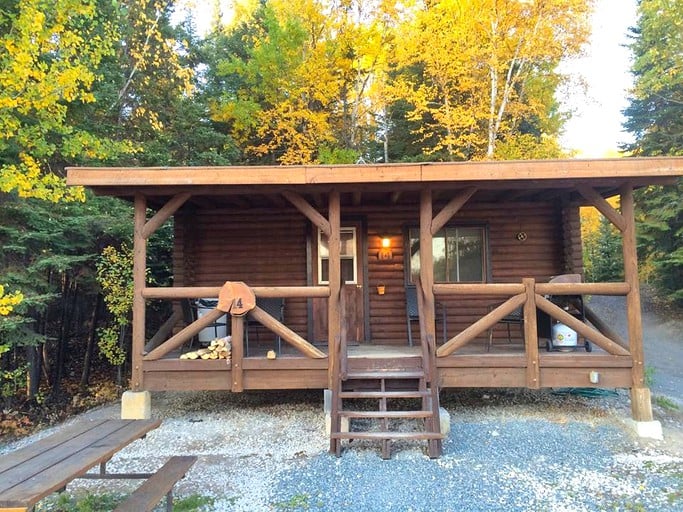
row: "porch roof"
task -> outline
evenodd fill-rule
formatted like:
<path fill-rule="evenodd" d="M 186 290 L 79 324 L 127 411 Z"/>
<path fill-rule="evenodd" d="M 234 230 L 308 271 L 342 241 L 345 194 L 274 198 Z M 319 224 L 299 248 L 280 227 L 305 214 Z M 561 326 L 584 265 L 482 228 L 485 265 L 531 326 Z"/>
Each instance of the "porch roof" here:
<path fill-rule="evenodd" d="M 181 192 L 204 196 L 243 194 L 276 194 L 287 189 L 295 189 L 302 192 L 319 193 L 335 188 L 341 192 L 368 193 L 417 191 L 427 185 L 442 190 L 475 187 L 481 199 L 492 199 L 483 195 L 486 191 L 498 200 L 502 190 L 515 190 L 515 200 L 539 200 L 551 189 L 556 196 L 565 194 L 577 199 L 578 194 L 573 193 L 577 186 L 589 185 L 604 197 L 617 194 L 621 185 L 627 182 L 636 187 L 649 185 L 674 183 L 677 177 L 683 176 L 683 157 L 651 157 L 646 158 L 584 159 L 517 161 L 478 161 L 462 162 L 353 165 L 268 166 L 195 167 L 68 167 L 67 172 L 67 184 L 86 186 L 98 194 L 126 197 L 139 193 L 160 198 Z"/>

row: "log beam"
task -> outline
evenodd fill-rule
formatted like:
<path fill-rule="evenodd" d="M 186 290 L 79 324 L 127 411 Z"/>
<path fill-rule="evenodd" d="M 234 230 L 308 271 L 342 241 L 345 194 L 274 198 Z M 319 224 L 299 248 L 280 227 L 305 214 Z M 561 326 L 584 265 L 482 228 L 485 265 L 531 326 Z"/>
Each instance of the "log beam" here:
<path fill-rule="evenodd" d="M 214 323 L 226 313 L 217 309 L 213 309 L 191 324 L 187 326 L 178 333 L 156 348 L 144 356 L 144 360 L 156 360 L 161 358 L 181 346 L 202 330 Z"/>
<path fill-rule="evenodd" d="M 434 218 L 431 222 L 431 232 L 432 236 L 445 226 L 448 221 L 461 209 L 474 194 L 478 190 L 474 187 L 469 187 L 463 190 L 450 200 L 438 214 Z"/>
<path fill-rule="evenodd" d="M 251 287 L 251 289 L 257 297 L 270 298 L 324 298 L 329 297 L 329 288 L 326 286 L 265 286 L 263 287 Z M 203 298 L 217 298 L 222 287 L 218 286 L 216 287 L 148 287 L 143 290 L 143 296 L 147 299 L 180 299 Z"/>
<path fill-rule="evenodd" d="M 537 307 L 549 315 L 580 334 L 593 343 L 612 355 L 629 355 L 629 352 L 617 343 L 611 340 L 595 329 L 594 329 L 568 313 L 558 306 L 540 295 L 536 294 L 536 301 Z"/>
<path fill-rule="evenodd" d="M 526 291 L 525 293 L 526 299 L 523 310 L 524 320 L 524 330 L 526 359 L 527 363 L 526 368 L 526 384 L 529 389 L 540 389 L 540 371 L 538 342 L 537 321 L 535 297 L 534 289 L 536 281 L 532 278 L 524 278 L 523 282 Z"/>
<path fill-rule="evenodd" d="M 340 241 L 341 221 L 341 212 L 340 195 L 338 191 L 332 191 L 329 196 L 329 223 L 328 247 L 329 255 L 329 288 L 328 311 L 328 350 L 329 354 L 328 389 L 335 389 L 337 377 L 340 371 L 340 356 L 339 352 L 341 340 L 341 330 L 340 299 L 342 282 L 341 271 Z"/>
<path fill-rule="evenodd" d="M 146 221 L 146 210 L 147 202 L 145 197 L 141 194 L 136 194 L 134 200 L 134 236 L 133 263 L 133 282 L 134 290 L 133 294 L 132 345 L 132 365 L 131 386 L 132 390 L 137 391 L 143 389 L 143 372 L 142 363 L 145 341 L 145 328 L 146 322 L 145 299 L 142 294 L 145 287 L 146 274 L 147 242 L 143 234 Z"/>
<path fill-rule="evenodd" d="M 577 189 L 582 196 L 586 199 L 612 223 L 616 227 L 623 233 L 626 228 L 626 222 L 624 216 L 612 207 L 596 190 L 589 186 L 585 185 L 577 185 Z"/>
<path fill-rule="evenodd" d="M 161 344 L 167 339 L 175 326 L 183 317 L 181 310 L 174 310 L 170 317 L 164 322 L 158 330 L 147 343 L 144 348 L 144 352 L 149 352 Z"/>
<path fill-rule="evenodd" d="M 160 227 L 192 196 L 188 193 L 180 193 L 171 198 L 145 225 L 142 232 L 143 238 L 147 240 Z"/>
<path fill-rule="evenodd" d="M 289 191 L 285 191 L 281 194 L 327 236 L 329 237 L 331 229 L 330 226 L 330 222 L 299 194 Z"/>
<path fill-rule="evenodd" d="M 536 292 L 542 295 L 603 295 L 624 296 L 628 294 L 631 288 L 630 284 L 625 282 L 623 283 L 616 282 L 612 283 L 537 283 L 535 288 Z"/>
<path fill-rule="evenodd" d="M 433 284 L 434 295 L 441 296 L 473 295 L 480 296 L 508 296 L 520 294 L 525 292 L 525 288 L 523 284 L 511 283 L 451 283 L 447 284 Z"/>
<path fill-rule="evenodd" d="M 649 391 L 645 382 L 645 372 L 640 293 L 637 260 L 637 248 L 633 188 L 629 183 L 621 187 L 621 208 L 626 224 L 623 234 L 622 244 L 624 267 L 625 281 L 631 285 L 631 289 L 626 298 L 629 340 L 630 351 L 633 359 L 632 373 L 633 381 L 631 392 L 632 417 L 635 421 L 652 421 L 653 417 Z"/>
<path fill-rule="evenodd" d="M 434 282 L 433 242 L 432 227 L 433 206 L 432 193 L 432 189 L 428 187 L 421 190 L 420 199 L 420 210 L 419 214 L 420 222 L 420 283 L 422 291 L 423 303 L 423 314 L 424 328 L 427 338 L 436 339 L 435 316 L 435 299 L 433 290 Z M 422 339 L 420 343 L 425 343 L 426 339 Z"/>
<path fill-rule="evenodd" d="M 327 357 L 324 353 L 315 347 L 302 337 L 287 327 L 265 311 L 257 306 L 247 314 L 265 327 L 279 336 L 285 341 L 308 357 L 312 358 L 321 359 Z"/>
<path fill-rule="evenodd" d="M 584 305 L 584 312 L 587 320 L 600 332 L 623 347 L 625 350 L 629 350 L 628 342 L 621 337 L 618 333 L 607 324 L 591 309 L 588 306 Z M 581 307 L 578 303 L 575 307 Z"/>
<path fill-rule="evenodd" d="M 491 328 L 503 318 L 511 313 L 521 306 L 526 302 L 526 293 L 522 293 L 512 297 L 451 339 L 437 349 L 437 357 L 445 357 L 450 355 L 455 351 L 464 346 L 476 338 L 481 333 Z"/>
<path fill-rule="evenodd" d="M 244 348 L 244 316 L 231 315 L 231 392 L 241 392 L 244 390 L 243 375 Z"/>

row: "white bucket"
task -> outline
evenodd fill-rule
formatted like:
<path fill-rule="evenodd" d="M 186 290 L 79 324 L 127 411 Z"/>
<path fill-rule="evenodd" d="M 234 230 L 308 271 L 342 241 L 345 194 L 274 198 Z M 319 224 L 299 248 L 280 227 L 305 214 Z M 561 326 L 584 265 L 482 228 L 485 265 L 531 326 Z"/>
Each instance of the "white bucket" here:
<path fill-rule="evenodd" d="M 201 330 L 198 335 L 198 342 L 208 344 L 213 340 L 219 338 L 224 338 L 227 334 L 227 314 L 219 318 L 216 322 Z M 218 299 L 198 299 L 196 303 L 198 319 L 215 309 L 218 303 Z"/>
<path fill-rule="evenodd" d="M 551 329 L 552 346 L 557 347 L 576 347 L 578 343 L 578 337 L 577 332 L 561 323 L 554 323 Z"/>

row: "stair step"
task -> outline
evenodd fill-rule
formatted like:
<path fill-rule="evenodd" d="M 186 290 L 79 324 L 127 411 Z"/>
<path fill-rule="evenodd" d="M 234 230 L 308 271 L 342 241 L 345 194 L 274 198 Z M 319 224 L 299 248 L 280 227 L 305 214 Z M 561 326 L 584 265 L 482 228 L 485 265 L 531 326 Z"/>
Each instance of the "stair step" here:
<path fill-rule="evenodd" d="M 443 434 L 432 432 L 406 432 L 384 431 L 376 431 L 372 432 L 345 432 L 333 433 L 329 436 L 334 439 L 388 439 L 410 439 L 419 440 L 442 439 L 444 438 Z"/>
<path fill-rule="evenodd" d="M 378 370 L 376 371 L 356 371 L 347 373 L 345 380 L 356 379 L 420 379 L 426 377 L 423 371 L 396 371 Z"/>
<path fill-rule="evenodd" d="M 343 399 L 348 398 L 366 398 L 370 399 L 379 398 L 421 398 L 431 396 L 431 392 L 428 390 L 424 391 L 344 391 L 339 393 L 339 397 Z"/>
<path fill-rule="evenodd" d="M 339 416 L 350 418 L 385 418 L 389 419 L 394 418 L 425 418 L 434 416 L 431 411 L 416 410 L 418 411 L 338 411 Z"/>

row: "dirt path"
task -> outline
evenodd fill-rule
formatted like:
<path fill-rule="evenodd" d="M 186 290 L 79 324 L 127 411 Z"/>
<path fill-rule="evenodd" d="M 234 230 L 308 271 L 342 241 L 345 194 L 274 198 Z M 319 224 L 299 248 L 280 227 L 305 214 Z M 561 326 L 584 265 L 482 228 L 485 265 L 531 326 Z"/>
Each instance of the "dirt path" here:
<path fill-rule="evenodd" d="M 683 406 L 683 318 L 678 315 L 659 308 L 650 302 L 644 293 L 643 308 L 643 331 L 646 367 L 652 381 L 651 390 L 654 395 L 663 395 L 675 401 L 679 406 Z M 617 330 L 623 337 L 627 338 L 627 326 L 625 302 L 625 297 L 593 296 L 589 305 L 598 315 Z"/>

